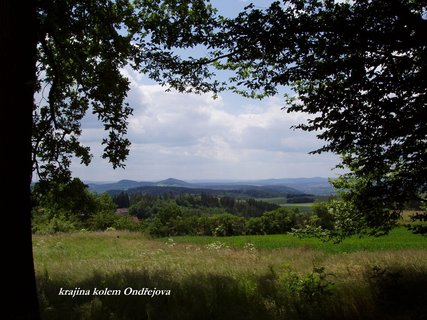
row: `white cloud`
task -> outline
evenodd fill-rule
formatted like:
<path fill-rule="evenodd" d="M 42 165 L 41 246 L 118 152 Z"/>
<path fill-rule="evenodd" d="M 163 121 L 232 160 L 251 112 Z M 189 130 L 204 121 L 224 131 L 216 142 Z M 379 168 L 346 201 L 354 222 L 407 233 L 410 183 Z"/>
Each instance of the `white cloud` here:
<path fill-rule="evenodd" d="M 334 155 L 308 155 L 308 152 L 321 147 L 321 142 L 316 139 L 314 134 L 290 129 L 291 126 L 305 121 L 305 115 L 293 113 L 289 114 L 281 110 L 283 102 L 277 98 L 272 98 L 259 102 L 234 97 L 229 100 L 230 94 L 225 94 L 215 100 L 208 94 L 200 95 L 165 92 L 165 88 L 157 85 L 143 84 L 144 79 L 127 71 L 132 87 L 127 100 L 134 109 L 134 114 L 129 120 L 128 137 L 132 144 L 126 170 L 113 171 L 106 162 L 99 159 L 100 150 L 99 143 L 104 135 L 101 128 L 93 128 L 92 121 L 82 137 L 83 141 L 91 146 L 96 155 L 91 166 L 87 169 L 74 165 L 74 173 L 84 179 L 97 180 L 113 180 L 125 178 L 139 180 L 150 179 L 154 180 L 170 177 L 189 179 L 213 178 L 248 179 L 308 176 L 331 176 L 330 170 L 338 161 Z"/>

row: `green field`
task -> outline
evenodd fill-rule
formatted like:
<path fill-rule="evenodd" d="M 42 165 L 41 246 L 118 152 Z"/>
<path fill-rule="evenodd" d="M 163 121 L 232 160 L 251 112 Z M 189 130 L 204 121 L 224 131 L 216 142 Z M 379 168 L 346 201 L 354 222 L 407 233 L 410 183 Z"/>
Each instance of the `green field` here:
<path fill-rule="evenodd" d="M 299 209 L 300 212 L 306 213 L 311 211 L 314 203 L 287 203 L 280 206 L 290 208 L 295 208 Z"/>
<path fill-rule="evenodd" d="M 182 236 L 173 238 L 175 243 L 205 245 L 218 241 L 228 246 L 235 248 L 243 248 L 247 243 L 251 243 L 258 249 L 302 248 L 306 248 L 331 253 L 345 253 L 361 251 L 376 251 L 391 250 L 414 249 L 427 250 L 427 238 L 421 235 L 413 234 L 403 227 L 392 230 L 388 236 L 382 237 L 354 237 L 348 238 L 338 244 L 331 242 L 323 242 L 313 238 L 306 238 L 302 239 L 289 235 L 264 235 L 260 236 L 254 235 L 226 237 L 200 236 L 196 237 L 192 236 Z M 165 241 L 164 238 L 159 241 Z"/>
<path fill-rule="evenodd" d="M 310 212 L 312 207 L 314 203 L 287 203 L 287 199 L 284 197 L 275 197 L 271 198 L 257 198 L 256 200 L 262 201 L 264 202 L 276 204 L 284 207 L 293 208 L 297 208 L 302 212 Z"/>
<path fill-rule="evenodd" d="M 270 203 L 281 205 L 283 205 L 287 203 L 287 201 L 286 197 L 273 197 L 269 198 L 257 198 L 256 200 L 265 202 Z"/>
<path fill-rule="evenodd" d="M 427 242 L 425 237 L 411 234 L 402 228 L 393 231 L 389 236 L 378 238 L 347 239 L 342 244 L 323 243 L 314 239 L 301 240 L 288 235 L 222 237 L 181 237 L 161 239 L 150 239 L 139 233 L 111 231 L 107 232 L 89 232 L 49 235 L 37 235 L 33 236 L 35 265 L 43 319 L 399 319 L 422 319 L 427 311 L 425 289 L 427 285 Z M 61 288 L 90 290 L 104 288 L 115 290 L 153 288 L 170 290 L 171 296 L 124 295 L 106 296 L 91 295 L 74 297 L 59 295 Z"/>

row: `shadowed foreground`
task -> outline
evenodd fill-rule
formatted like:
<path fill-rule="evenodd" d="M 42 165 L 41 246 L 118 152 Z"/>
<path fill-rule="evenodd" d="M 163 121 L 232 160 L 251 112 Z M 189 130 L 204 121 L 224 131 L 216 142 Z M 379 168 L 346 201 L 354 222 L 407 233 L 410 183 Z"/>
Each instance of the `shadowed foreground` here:
<path fill-rule="evenodd" d="M 306 246 L 301 247 L 266 250 L 247 244 L 243 247 L 229 247 L 218 240 L 207 245 L 181 244 L 171 241 L 150 240 L 137 233 L 116 232 L 62 234 L 34 237 L 34 248 L 39 295 L 43 319 L 234 319 L 409 319 L 423 319 L 427 311 L 427 252 L 422 249 L 405 249 L 332 253 L 313 249 Z M 151 296 L 147 291 L 141 295 L 130 295 L 127 288 L 153 290 L 170 290 L 170 295 Z M 99 295 L 100 291 L 108 288 L 113 295 Z"/>
<path fill-rule="evenodd" d="M 237 279 L 228 275 L 197 274 L 175 281 L 172 272 L 125 271 L 111 274 L 96 274 L 82 281 L 70 283 L 70 281 L 50 279 L 48 275 L 41 276 L 38 280 L 43 319 L 422 319 L 427 313 L 426 299 L 427 273 L 413 272 L 398 270 L 375 269 L 365 270 L 366 284 L 351 283 L 334 286 L 319 273 L 313 273 L 303 276 L 299 276 L 289 271 L 285 274 L 278 274 L 271 270 L 265 274 L 254 277 Z M 166 289 L 171 290 L 171 296 L 125 295 L 124 290 L 129 287 L 135 289 L 148 288 Z M 90 295 L 70 296 L 58 295 L 61 289 L 72 289 L 89 290 Z M 121 290 L 121 295 L 92 295 L 94 288 L 102 289 Z"/>

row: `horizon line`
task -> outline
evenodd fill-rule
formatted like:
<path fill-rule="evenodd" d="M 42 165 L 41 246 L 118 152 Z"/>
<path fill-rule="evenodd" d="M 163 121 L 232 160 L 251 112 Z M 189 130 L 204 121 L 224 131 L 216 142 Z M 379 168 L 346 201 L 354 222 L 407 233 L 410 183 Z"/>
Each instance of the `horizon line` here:
<path fill-rule="evenodd" d="M 131 179 L 126 178 L 115 180 L 106 180 L 80 179 L 86 183 L 116 183 L 122 181 L 146 182 L 159 182 L 172 179 L 174 180 L 178 180 L 186 182 L 196 182 L 205 181 L 203 182 L 209 181 L 213 182 L 218 181 L 241 182 L 246 181 L 256 181 L 271 180 L 275 180 L 306 179 L 314 179 L 318 178 L 323 179 L 329 179 L 333 177 L 318 176 L 304 177 L 293 177 L 271 178 L 228 178 L 230 179 L 222 178 L 199 178 L 195 179 L 177 178 L 172 177 L 155 179 L 141 179 L 143 180 Z M 75 177 L 78 178 L 80 177 Z"/>

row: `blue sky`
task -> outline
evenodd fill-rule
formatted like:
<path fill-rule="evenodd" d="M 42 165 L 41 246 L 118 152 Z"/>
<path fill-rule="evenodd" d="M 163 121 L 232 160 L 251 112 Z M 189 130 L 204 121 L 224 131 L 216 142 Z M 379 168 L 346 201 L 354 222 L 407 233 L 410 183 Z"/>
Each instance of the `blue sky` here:
<path fill-rule="evenodd" d="M 122 179 L 145 180 L 159 180 L 171 177 L 190 180 L 205 179 L 250 179 L 301 177 L 334 177 L 338 172 L 330 170 L 340 161 L 338 157 L 331 154 L 311 155 L 307 153 L 319 147 L 323 144 L 311 133 L 290 129 L 291 126 L 306 121 L 306 116 L 302 114 L 289 114 L 281 110 L 284 105 L 284 99 L 279 96 L 260 101 L 247 99 L 228 92 L 222 93 L 216 101 L 208 94 L 204 95 L 182 94 L 175 92 L 168 92 L 145 77 L 125 68 L 124 73 L 131 82 L 131 89 L 128 95 L 128 101 L 134 109 L 134 114 L 129 120 L 128 137 L 132 143 L 129 157 L 126 163 L 126 168 L 113 170 L 109 163 L 101 157 L 102 148 L 99 143 L 105 135 L 99 124 L 93 116 L 86 117 L 82 124 L 84 129 L 82 139 L 84 143 L 90 146 L 94 156 L 90 166 L 86 167 L 75 161 L 72 166 L 73 175 L 87 181 L 113 181 Z M 224 15 L 233 16 L 250 3 L 242 0 L 229 1 L 211 1 Z M 254 2 L 255 6 L 262 8 L 267 7 L 273 1 L 259 0 Z"/>

